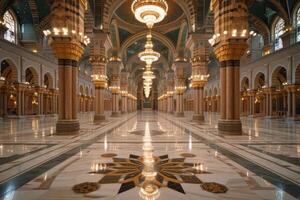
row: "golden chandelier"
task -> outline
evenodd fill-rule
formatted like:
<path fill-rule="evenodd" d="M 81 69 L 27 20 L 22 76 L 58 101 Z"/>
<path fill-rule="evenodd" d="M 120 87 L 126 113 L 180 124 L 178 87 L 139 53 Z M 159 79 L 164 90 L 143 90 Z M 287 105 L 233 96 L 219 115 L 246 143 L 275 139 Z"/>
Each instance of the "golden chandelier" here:
<path fill-rule="evenodd" d="M 147 36 L 147 40 L 145 46 L 145 50 L 138 54 L 140 60 L 146 62 L 146 70 L 143 75 L 144 83 L 144 90 L 146 98 L 149 98 L 151 90 L 152 84 L 152 80 L 155 79 L 155 76 L 151 70 L 152 63 L 157 61 L 160 57 L 159 53 L 153 50 L 153 44 L 152 39 L 151 30 L 155 24 L 161 22 L 165 17 L 167 13 L 168 9 L 168 3 L 164 0 L 134 0 L 132 4 L 132 11 L 134 14 L 136 19 L 141 22 L 146 24 L 150 32 Z M 144 194 L 145 190 L 140 194 Z"/>
<path fill-rule="evenodd" d="M 160 57 L 160 55 L 159 53 L 154 51 L 153 48 L 153 44 L 151 39 L 152 37 L 151 33 L 150 32 L 147 36 L 147 41 L 145 45 L 145 51 L 141 52 L 138 56 L 139 56 L 140 60 L 146 62 L 146 64 L 151 66 L 153 62 L 157 61 Z"/>
<path fill-rule="evenodd" d="M 132 11 L 134 14 L 136 19 L 141 22 L 146 24 L 149 29 L 151 29 L 155 23 L 158 23 L 162 21 L 165 17 L 167 13 L 168 9 L 168 5 L 166 1 L 164 0 L 135 0 L 132 4 Z"/>

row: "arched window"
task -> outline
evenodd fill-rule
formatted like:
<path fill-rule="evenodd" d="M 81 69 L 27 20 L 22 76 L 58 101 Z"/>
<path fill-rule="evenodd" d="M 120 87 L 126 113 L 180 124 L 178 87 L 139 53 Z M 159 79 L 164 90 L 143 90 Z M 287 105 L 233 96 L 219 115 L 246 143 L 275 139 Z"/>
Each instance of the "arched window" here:
<path fill-rule="evenodd" d="M 300 8 L 298 8 L 296 15 L 296 30 L 297 42 L 300 42 Z"/>
<path fill-rule="evenodd" d="M 15 43 L 16 43 L 16 21 L 12 14 L 8 11 L 6 11 L 3 17 L 4 22 L 6 27 L 7 27 L 7 31 L 4 34 L 4 39 L 10 42 Z"/>
<path fill-rule="evenodd" d="M 280 49 L 283 48 L 283 43 L 281 37 L 284 33 L 285 22 L 284 21 L 282 18 L 278 18 L 280 19 L 276 22 L 274 29 L 274 33 L 275 45 L 275 51 Z"/>

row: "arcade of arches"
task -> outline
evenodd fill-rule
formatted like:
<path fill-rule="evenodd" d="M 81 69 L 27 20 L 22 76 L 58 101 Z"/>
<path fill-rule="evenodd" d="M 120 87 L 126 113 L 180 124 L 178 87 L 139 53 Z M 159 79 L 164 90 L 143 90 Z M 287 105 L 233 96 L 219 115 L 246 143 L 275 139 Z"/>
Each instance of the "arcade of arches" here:
<path fill-rule="evenodd" d="M 281 199 L 300 199 L 300 0 L 77 0 L 0 0 L 0 199 L 8 200 L 29 199 L 141 199 L 145 200 L 168 199 Z"/>

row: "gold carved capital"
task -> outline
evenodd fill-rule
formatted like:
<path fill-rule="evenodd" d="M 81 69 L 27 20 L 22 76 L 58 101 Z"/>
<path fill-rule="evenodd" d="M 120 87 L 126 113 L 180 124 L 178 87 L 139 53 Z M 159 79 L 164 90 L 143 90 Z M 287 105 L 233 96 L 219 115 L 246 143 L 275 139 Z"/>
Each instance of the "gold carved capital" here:
<path fill-rule="evenodd" d="M 84 51 L 83 47 L 82 46 L 79 42 L 65 41 L 61 41 L 53 40 L 50 45 L 52 48 L 55 54 L 58 59 L 69 59 L 77 61 L 80 59 Z"/>
<path fill-rule="evenodd" d="M 91 57 L 90 55 L 89 63 L 90 61 L 91 65 L 103 65 L 107 63 L 107 60 L 105 56 L 103 55 L 92 55 Z"/>
<path fill-rule="evenodd" d="M 245 42 L 237 42 L 223 41 L 225 42 L 220 42 L 219 44 L 215 46 L 214 51 L 216 55 L 217 58 L 220 62 L 230 60 L 240 60 L 240 59 L 245 52 L 245 51 L 248 47 L 248 45 L 245 40 Z"/>

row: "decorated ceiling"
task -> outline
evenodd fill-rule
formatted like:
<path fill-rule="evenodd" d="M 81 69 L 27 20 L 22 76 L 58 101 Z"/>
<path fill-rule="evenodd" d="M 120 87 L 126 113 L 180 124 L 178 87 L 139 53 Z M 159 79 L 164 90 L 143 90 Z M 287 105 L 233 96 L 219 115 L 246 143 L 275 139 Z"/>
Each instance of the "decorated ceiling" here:
<path fill-rule="evenodd" d="M 157 65 L 168 65 L 160 68 L 159 70 L 169 69 L 172 65 L 172 61 L 178 52 L 187 51 L 185 48 L 189 32 L 200 31 L 205 27 L 211 25 L 210 0 L 167 0 L 169 6 L 169 10 L 165 19 L 152 30 L 158 33 L 154 38 L 154 42 L 155 50 L 161 53 L 163 59 L 158 62 Z M 87 31 L 92 31 L 94 27 L 104 27 L 104 31 L 108 31 L 114 47 L 120 50 L 127 44 L 126 49 L 120 56 L 126 69 L 138 64 L 136 55 L 143 50 L 145 40 L 135 36 L 146 30 L 146 26 L 135 19 L 131 11 L 131 6 L 132 0 L 88 0 L 87 20 L 90 16 L 92 20 L 85 24 Z M 42 30 L 49 26 L 49 16 L 51 9 L 51 4 L 52 0 L 0 0 L 0 14 L 3 15 L 7 10 L 11 10 L 16 16 L 19 26 L 20 33 L 19 34 L 20 41 L 35 41 L 42 44 Z M 270 39 L 265 34 L 270 34 L 272 25 L 277 16 L 279 16 L 284 19 L 286 23 L 291 22 L 293 17 L 291 13 L 299 0 L 251 0 L 254 2 L 250 8 L 250 18 L 249 16 L 250 27 L 263 35 L 266 41 Z M 216 62 L 209 63 L 210 68 L 218 67 Z M 170 41 L 170 45 L 166 45 L 163 41 Z M 109 24 L 107 30 L 105 28 L 105 24 Z M 83 59 L 86 62 L 88 55 Z M 217 70 L 210 69 L 213 73 Z M 132 40 L 129 45 L 128 40 Z M 182 25 L 186 22 L 186 26 Z"/>

